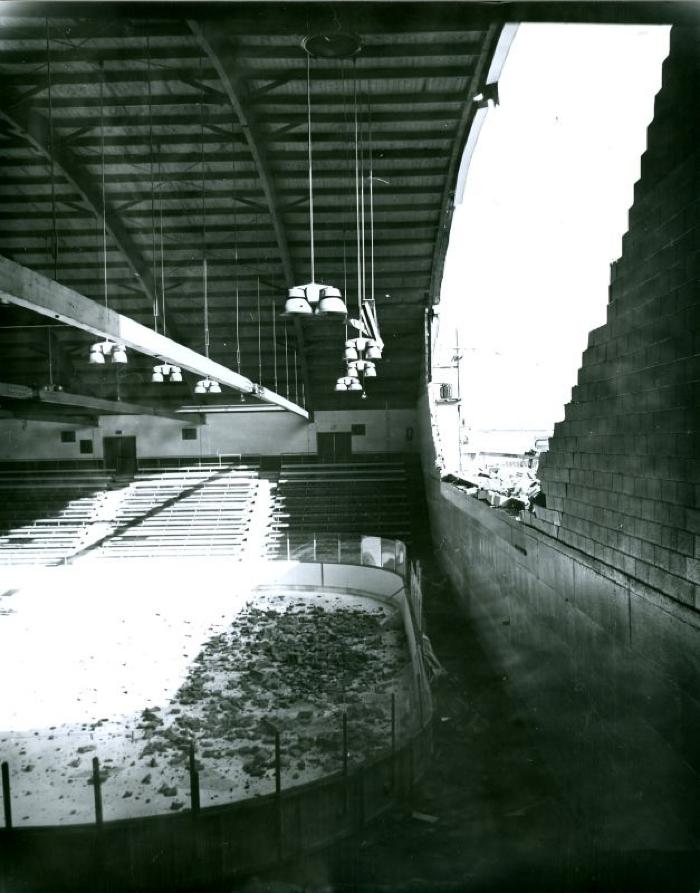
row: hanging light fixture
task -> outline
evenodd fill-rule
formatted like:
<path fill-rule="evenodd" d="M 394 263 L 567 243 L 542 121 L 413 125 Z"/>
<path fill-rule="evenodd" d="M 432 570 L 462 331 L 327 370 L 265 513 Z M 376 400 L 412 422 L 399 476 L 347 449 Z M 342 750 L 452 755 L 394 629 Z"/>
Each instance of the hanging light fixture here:
<path fill-rule="evenodd" d="M 152 383 L 162 383 L 166 378 L 173 382 L 182 382 L 182 376 L 180 367 L 168 363 L 164 363 L 153 367 L 153 373 L 151 379 Z"/>
<path fill-rule="evenodd" d="M 340 290 L 332 286 L 327 286 L 321 290 L 321 297 L 316 311 L 319 315 L 328 316 L 335 316 L 343 318 L 347 315 L 347 309 L 342 297 Z"/>
<path fill-rule="evenodd" d="M 105 176 L 105 136 L 103 91 L 104 87 L 104 76 L 103 63 L 100 63 L 100 122 L 101 144 L 101 181 L 102 203 L 102 237 L 103 271 L 104 305 L 108 310 L 108 282 L 107 259 L 106 231 L 106 199 Z M 93 344 L 90 349 L 89 364 L 100 365 L 105 365 L 105 357 L 110 357 L 111 362 L 115 364 L 126 364 L 128 359 L 124 345 L 107 340 Z"/>
<path fill-rule="evenodd" d="M 221 389 L 220 385 L 217 381 L 207 378 L 205 378 L 198 381 L 195 386 L 194 391 L 195 394 L 221 394 Z"/>
<path fill-rule="evenodd" d="M 90 364 L 94 364 L 105 365 L 105 358 L 102 352 L 100 344 L 93 344 L 90 349 L 89 362 Z"/>
<path fill-rule="evenodd" d="M 309 218 L 310 246 L 310 263 L 311 279 L 308 283 L 289 289 L 284 314 L 291 316 L 308 316 L 314 313 L 320 316 L 344 318 L 348 313 L 340 291 L 337 287 L 320 284 L 315 281 L 315 242 L 314 219 L 313 178 L 313 161 L 311 115 L 310 63 L 312 52 L 306 47 L 306 39 L 301 43 L 307 54 L 307 113 L 308 149 Z"/>
<path fill-rule="evenodd" d="M 382 351 L 377 342 L 371 339 L 368 344 L 367 348 L 365 352 L 365 358 L 372 360 L 377 360 L 382 359 Z"/>
<path fill-rule="evenodd" d="M 109 357 L 112 363 L 119 364 L 126 364 L 128 360 L 125 348 L 123 345 L 115 343 L 107 339 L 107 340 L 92 344 L 90 348 L 89 363 L 94 364 L 104 365 L 106 361 L 105 357 Z"/>

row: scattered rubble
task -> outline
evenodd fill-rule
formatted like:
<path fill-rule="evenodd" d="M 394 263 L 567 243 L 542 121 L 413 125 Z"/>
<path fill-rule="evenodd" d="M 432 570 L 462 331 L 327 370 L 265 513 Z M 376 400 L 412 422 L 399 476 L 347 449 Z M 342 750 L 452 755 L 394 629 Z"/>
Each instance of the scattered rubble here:
<path fill-rule="evenodd" d="M 457 473 L 452 472 L 442 476 L 442 480 L 454 483 L 468 494 L 486 502 L 493 507 L 506 509 L 511 514 L 519 514 L 523 509 L 531 511 L 535 505 L 544 505 L 544 496 L 540 483 L 534 470 L 522 464 L 491 464 L 475 466 Z"/>

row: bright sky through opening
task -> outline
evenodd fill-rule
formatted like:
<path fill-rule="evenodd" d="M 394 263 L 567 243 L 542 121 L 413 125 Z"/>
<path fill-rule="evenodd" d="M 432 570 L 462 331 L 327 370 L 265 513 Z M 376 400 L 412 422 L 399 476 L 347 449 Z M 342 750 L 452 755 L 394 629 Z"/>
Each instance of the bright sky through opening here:
<path fill-rule="evenodd" d="M 438 348 L 440 361 L 449 360 L 456 324 L 464 350 L 462 369 L 463 418 L 470 429 L 551 429 L 570 397 L 589 331 L 605 322 L 610 262 L 618 258 L 646 142 L 646 129 L 653 116 L 653 100 L 661 85 L 661 63 L 668 53 L 669 27 L 542 25 L 521 25 L 515 38 L 499 82 L 500 106 L 489 110 L 469 168 L 463 204 L 456 209 L 442 287 Z"/>

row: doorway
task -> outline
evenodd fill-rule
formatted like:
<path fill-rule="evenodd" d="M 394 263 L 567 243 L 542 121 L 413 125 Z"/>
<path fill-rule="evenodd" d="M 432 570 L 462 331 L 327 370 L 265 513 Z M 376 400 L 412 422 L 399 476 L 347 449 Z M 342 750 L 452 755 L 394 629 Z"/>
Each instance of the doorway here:
<path fill-rule="evenodd" d="M 352 460 L 352 436 L 350 432 L 326 432 L 317 434 L 317 453 L 320 461 L 327 463 L 347 462 Z"/>
<path fill-rule="evenodd" d="M 133 476 L 137 469 L 136 436 L 131 436 L 103 437 L 103 452 L 105 468 L 114 469 L 118 476 Z"/>

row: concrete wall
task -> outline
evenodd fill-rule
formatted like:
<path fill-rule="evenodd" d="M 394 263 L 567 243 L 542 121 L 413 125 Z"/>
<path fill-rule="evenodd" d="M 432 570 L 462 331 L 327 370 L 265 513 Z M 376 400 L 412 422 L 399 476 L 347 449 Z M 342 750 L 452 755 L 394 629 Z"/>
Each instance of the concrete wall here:
<path fill-rule="evenodd" d="M 366 434 L 353 436 L 353 450 L 358 453 L 405 452 L 417 449 L 416 413 L 412 410 L 373 411 L 360 412 L 319 412 L 311 425 L 299 417 L 282 411 L 254 411 L 206 415 L 206 424 L 198 427 L 196 440 L 182 440 L 183 424 L 169 419 L 139 416 L 102 416 L 98 427 L 82 429 L 60 423 L 13 420 L 0 420 L 0 461 L 81 459 L 102 457 L 102 438 L 120 433 L 125 436 L 136 435 L 138 457 L 193 457 L 240 453 L 246 455 L 315 454 L 317 432 L 350 431 L 352 424 L 365 424 Z M 94 451 L 92 455 L 80 455 L 79 440 L 92 440 Z M 69 429 L 76 430 L 76 443 L 61 443 L 60 432 Z"/>
<path fill-rule="evenodd" d="M 539 467 L 549 509 L 539 524 L 557 539 L 682 602 L 700 609 L 700 512 L 697 501 L 700 476 L 700 208 L 700 130 L 695 110 L 700 92 L 700 28 L 673 28 L 670 55 L 664 64 L 662 88 L 656 99 L 654 120 L 648 129 L 648 148 L 643 157 L 622 255 L 613 267 L 606 324 L 590 333 L 589 342 L 564 420 L 556 425 L 548 454 Z"/>
<path fill-rule="evenodd" d="M 512 720 L 529 724 L 554 779 L 580 825 L 579 854 L 589 852 L 589 869 L 597 854 L 694 850 L 700 835 L 700 616 L 693 610 L 643 584 L 480 501 L 438 478 L 425 400 L 423 418 L 424 472 L 436 558 L 454 585 L 460 606 L 476 632 L 493 672 L 506 680 L 523 713 Z"/>
<path fill-rule="evenodd" d="M 420 409 L 423 464 L 435 552 L 496 673 L 508 683 L 581 830 L 577 846 L 590 849 L 589 868 L 602 853 L 696 853 L 700 836 L 700 622 L 698 591 L 700 549 L 698 399 L 700 297 L 698 251 L 700 219 L 700 146 L 696 108 L 700 85 L 700 33 L 689 28 L 674 30 L 656 110 L 622 257 L 615 268 L 607 324 L 593 333 L 565 421 L 556 426 L 542 474 L 548 507 L 542 520 L 524 512 L 519 520 L 439 480 L 445 454 L 434 434 L 437 415 L 426 394 Z"/>

